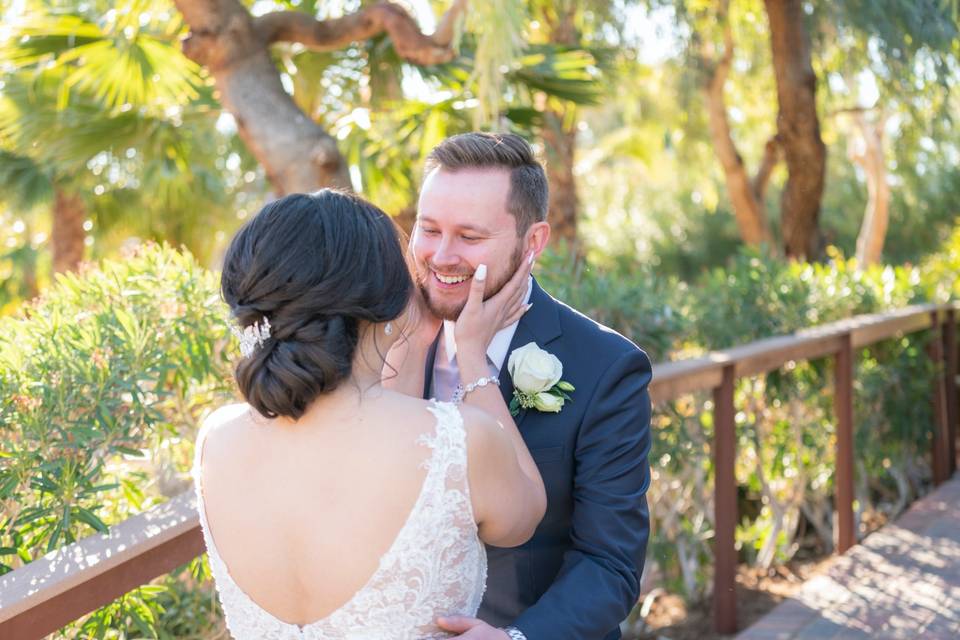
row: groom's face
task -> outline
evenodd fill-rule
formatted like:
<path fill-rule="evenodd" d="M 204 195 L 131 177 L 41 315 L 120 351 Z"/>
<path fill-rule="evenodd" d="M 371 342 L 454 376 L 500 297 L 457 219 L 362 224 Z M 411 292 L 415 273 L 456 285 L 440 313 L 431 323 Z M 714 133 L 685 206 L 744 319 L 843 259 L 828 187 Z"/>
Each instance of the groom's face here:
<path fill-rule="evenodd" d="M 504 169 L 463 169 L 453 172 L 437 169 L 427 176 L 422 188 L 418 206 L 418 216 L 411 240 L 411 246 L 415 260 L 418 284 L 432 313 L 441 319 L 456 320 L 465 305 L 473 275 L 478 265 L 486 264 L 488 269 L 486 297 L 490 297 L 499 291 L 519 267 L 524 254 L 525 240 L 517 234 L 516 218 L 506 210 L 511 175 Z"/>

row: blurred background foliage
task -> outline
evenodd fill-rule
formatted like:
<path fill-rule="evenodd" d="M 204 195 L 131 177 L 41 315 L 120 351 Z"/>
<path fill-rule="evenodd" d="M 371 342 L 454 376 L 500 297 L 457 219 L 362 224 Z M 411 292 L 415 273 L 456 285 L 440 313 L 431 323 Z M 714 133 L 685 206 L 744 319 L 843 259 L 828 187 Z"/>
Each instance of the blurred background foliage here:
<path fill-rule="evenodd" d="M 443 137 L 476 128 L 514 131 L 530 139 L 547 162 L 553 193 L 550 213 L 558 241 L 538 263 L 538 276 L 552 294 L 632 338 L 658 363 L 862 313 L 960 297 L 960 158 L 957 5 L 949 0 L 801 1 L 816 84 L 817 114 L 828 157 L 815 254 L 805 261 L 780 256 L 780 195 L 788 176 L 782 161 L 774 167 L 762 199 L 774 246 L 748 246 L 741 237 L 708 115 L 707 83 L 728 28 L 734 46 L 723 96 L 732 141 L 748 173 L 755 173 L 777 128 L 778 101 L 765 4 L 760 0 L 529 0 L 470 5 L 456 28 L 454 59 L 422 67 L 403 60 L 386 35 L 323 52 L 284 42 L 269 49 L 284 91 L 298 108 L 337 142 L 353 187 L 410 228 L 424 154 Z M 244 220 L 281 191 L 218 94 L 215 75 L 180 51 L 189 27 L 171 0 L 6 0 L 0 11 L 0 317 L 0 572 L 145 509 L 186 488 L 195 425 L 207 410 L 231 396 L 227 326 L 216 300 L 216 268 L 229 237 Z M 827 363 L 813 362 L 738 383 L 741 560 L 762 566 L 832 549 L 832 383 Z M 922 334 L 864 349 L 857 361 L 858 521 L 863 532 L 902 510 L 928 484 L 929 375 Z M 652 511 L 655 523 L 647 578 L 697 600 L 709 594 L 711 524 L 711 399 L 695 395 L 658 407 L 654 420 Z M 198 560 L 63 631 L 69 637 L 217 637 L 223 630 L 204 564 Z M 880 263 L 867 265 L 852 259 L 877 180 L 889 187 L 889 221 Z M 254 16 L 285 9 L 328 19 L 371 7 L 367 0 L 241 2 Z M 403 5 L 429 33 L 450 2 L 411 0 Z M 879 164 L 862 164 L 877 131 Z"/>

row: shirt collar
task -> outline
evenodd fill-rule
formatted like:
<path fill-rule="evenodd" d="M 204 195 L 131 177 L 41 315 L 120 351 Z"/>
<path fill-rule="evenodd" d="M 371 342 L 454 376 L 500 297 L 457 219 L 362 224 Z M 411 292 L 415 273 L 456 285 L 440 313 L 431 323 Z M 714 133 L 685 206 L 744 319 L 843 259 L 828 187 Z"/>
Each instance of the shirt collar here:
<path fill-rule="evenodd" d="M 502 369 L 503 364 L 506 359 L 510 344 L 516 331 L 519 320 L 497 332 L 491 341 L 486 353 L 490 361 L 495 365 L 498 370 Z M 457 349 L 455 339 L 455 321 L 445 320 L 443 326 L 444 353 L 447 359 L 447 365 L 452 364 L 455 358 Z M 529 303 L 533 287 L 533 280 L 531 276 L 528 281 L 528 286 L 524 304 Z"/>

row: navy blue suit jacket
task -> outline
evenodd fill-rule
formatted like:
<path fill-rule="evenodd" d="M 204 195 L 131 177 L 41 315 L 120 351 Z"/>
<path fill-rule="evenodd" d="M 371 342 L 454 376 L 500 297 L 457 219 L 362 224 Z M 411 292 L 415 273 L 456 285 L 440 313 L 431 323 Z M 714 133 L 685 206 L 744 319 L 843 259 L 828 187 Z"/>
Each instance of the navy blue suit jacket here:
<path fill-rule="evenodd" d="M 527 544 L 514 548 L 487 547 L 489 567 L 487 589 L 478 617 L 498 627 L 514 625 L 531 640 L 614 640 L 620 637 L 619 625 L 637 601 L 649 532 L 649 518 L 645 494 L 649 485 L 650 405 L 648 390 L 652 369 L 647 355 L 629 340 L 547 295 L 534 281 L 530 309 L 520 321 L 509 351 L 531 342 L 558 357 L 563 365 L 563 378 L 577 388 L 558 414 L 527 410 L 516 418 L 517 425 L 544 479 L 548 503 L 546 515 Z M 505 362 L 499 378 L 505 401 L 509 403 L 514 388 Z M 425 398 L 430 390 L 435 347 L 426 363 Z"/>

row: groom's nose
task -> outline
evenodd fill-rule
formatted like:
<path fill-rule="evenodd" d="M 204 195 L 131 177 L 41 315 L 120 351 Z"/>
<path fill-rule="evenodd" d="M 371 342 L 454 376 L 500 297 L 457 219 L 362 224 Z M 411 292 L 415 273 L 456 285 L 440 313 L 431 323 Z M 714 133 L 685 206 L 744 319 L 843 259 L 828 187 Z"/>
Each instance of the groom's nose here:
<path fill-rule="evenodd" d="M 453 265 L 461 262 L 461 258 L 457 252 L 453 242 L 448 238 L 441 238 L 441 239 L 432 258 L 432 262 L 437 265 Z"/>

